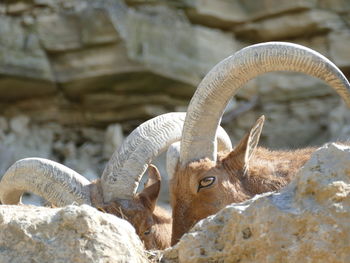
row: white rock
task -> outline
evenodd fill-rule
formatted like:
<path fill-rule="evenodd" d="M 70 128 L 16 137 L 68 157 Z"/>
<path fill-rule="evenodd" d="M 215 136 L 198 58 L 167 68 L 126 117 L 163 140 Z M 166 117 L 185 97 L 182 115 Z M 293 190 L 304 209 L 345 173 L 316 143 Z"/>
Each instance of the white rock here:
<path fill-rule="evenodd" d="M 30 121 L 28 117 L 23 115 L 20 115 L 15 117 L 10 120 L 10 125 L 11 131 L 19 135 L 26 135 L 26 134 L 28 131 L 28 126 Z"/>
<path fill-rule="evenodd" d="M 102 213 L 91 207 L 86 205 L 80 206 L 69 206 L 57 209 L 40 207 L 18 206 L 8 206 L 2 205 L 0 209 L 0 262 L 10 262 L 14 263 L 31 262 L 77 262 L 81 263 L 94 262 L 148 262 L 145 256 L 143 245 L 136 234 L 134 229 L 127 221 L 111 215 Z"/>
<path fill-rule="evenodd" d="M 346 44 L 350 41 L 350 33 L 349 29 L 348 29 L 340 31 L 336 31 L 330 34 L 329 35 L 330 54 L 332 61 L 340 67 L 344 67 L 348 68 L 350 65 L 350 55 L 348 47 Z"/>
<path fill-rule="evenodd" d="M 106 158 L 110 158 L 115 151 L 120 147 L 124 139 L 122 127 L 120 124 L 112 124 L 108 126 L 105 134 L 105 138 L 103 148 L 103 154 Z"/>
<path fill-rule="evenodd" d="M 9 126 L 8 122 L 7 122 L 6 118 L 0 116 L 0 131 L 5 132 L 8 130 Z"/>
<path fill-rule="evenodd" d="M 301 37 L 307 34 L 315 34 L 333 29 L 340 28 L 343 24 L 342 19 L 336 14 L 328 11 L 320 10 L 312 10 L 310 11 L 293 13 L 280 16 L 269 17 L 265 19 L 255 22 L 243 24 L 235 28 L 235 32 L 240 36 L 244 36 L 250 39 L 258 39 L 261 41 L 266 41 L 278 39 Z"/>

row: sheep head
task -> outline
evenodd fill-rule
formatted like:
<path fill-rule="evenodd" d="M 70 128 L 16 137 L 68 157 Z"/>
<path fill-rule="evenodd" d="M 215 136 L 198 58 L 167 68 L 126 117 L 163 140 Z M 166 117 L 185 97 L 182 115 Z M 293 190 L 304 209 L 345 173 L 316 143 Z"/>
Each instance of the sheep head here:
<path fill-rule="evenodd" d="M 220 153 L 216 162 L 207 158 L 193 162 L 183 168 L 176 171 L 170 183 L 171 204 L 173 208 L 174 219 L 173 244 L 190 228 L 198 221 L 208 216 L 217 212 L 228 204 L 235 202 L 242 202 L 252 195 L 244 187 L 242 181 L 249 169 L 249 162 L 254 154 L 258 144 L 264 121 L 264 115 L 257 120 L 257 121 L 250 131 L 243 138 L 232 151 L 224 153 Z M 182 220 L 183 216 L 187 220 Z M 180 186 L 179 188 L 174 186 Z"/>
<path fill-rule="evenodd" d="M 269 178 L 270 171 L 261 163 L 252 161 L 258 155 L 264 154 L 272 159 L 280 159 L 279 153 L 272 155 L 266 150 L 257 147 L 262 126 L 263 118 L 259 119 L 252 129 L 238 144 L 232 152 L 224 154 L 217 151 L 216 140 L 218 126 L 225 108 L 230 98 L 251 79 L 263 73 L 275 71 L 294 71 L 304 73 L 319 78 L 329 84 L 344 100 L 350 107 L 350 85 L 346 78 L 335 65 L 322 55 L 308 48 L 295 44 L 280 42 L 269 42 L 250 46 L 241 50 L 217 64 L 205 77 L 199 85 L 188 107 L 181 140 L 181 146 L 177 154 L 174 150 L 171 156 L 178 154 L 179 160 L 170 183 L 171 201 L 173 212 L 173 229 L 172 244 L 176 243 L 180 237 L 201 219 L 216 212 L 227 204 L 234 202 L 240 202 L 258 193 L 276 190 L 284 186 L 288 180 L 289 176 L 282 180 L 279 176 Z M 282 172 L 288 174 L 292 164 L 296 167 L 301 165 L 305 160 L 304 156 L 308 156 L 310 150 L 304 150 L 301 158 L 292 157 L 297 160 L 283 166 L 288 170 Z M 269 179 L 268 183 L 264 183 L 265 179 Z M 287 154 L 283 157 L 288 158 Z"/>
<path fill-rule="evenodd" d="M 121 199 L 117 198 L 106 204 L 100 204 L 96 206 L 102 211 L 109 213 L 125 219 L 131 223 L 135 228 L 136 232 L 144 243 L 146 248 L 151 249 L 164 249 L 170 246 L 171 224 L 172 220 L 170 215 L 167 211 L 156 206 L 161 186 L 161 177 L 159 171 L 154 165 L 150 165 L 148 171 L 148 179 L 144 186 L 143 190 L 135 195 L 132 199 Z"/>

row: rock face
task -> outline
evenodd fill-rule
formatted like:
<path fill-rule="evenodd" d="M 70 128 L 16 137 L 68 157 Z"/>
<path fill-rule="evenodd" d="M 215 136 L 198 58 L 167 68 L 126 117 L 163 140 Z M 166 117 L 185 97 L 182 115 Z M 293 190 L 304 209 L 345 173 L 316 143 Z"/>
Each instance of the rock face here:
<path fill-rule="evenodd" d="M 86 205 L 79 206 L 68 206 L 61 209 L 57 209 L 38 207 L 14 206 L 0 206 L 0 262 L 74 262 L 102 262 L 130 262 L 139 263 L 148 261 L 144 253 L 143 245 L 136 234 L 134 229 L 127 221 L 108 214 L 104 214 Z"/>
<path fill-rule="evenodd" d="M 110 157 L 109 152 L 106 158 L 102 155 L 103 147 L 107 148 L 112 145 L 117 146 L 124 140 L 119 131 L 109 128 L 106 134 L 102 131 L 86 127 L 65 127 L 57 123 L 51 122 L 39 125 L 34 123 L 25 115 L 19 115 L 9 120 L 2 118 L 2 126 L 0 123 L 1 154 L 0 171 L 1 175 L 5 172 L 8 167 L 13 164 L 16 160 L 32 156 L 52 159 L 62 163 L 68 166 L 92 180 L 97 178 L 102 171 L 105 159 Z"/>
<path fill-rule="evenodd" d="M 203 77 L 216 63 L 243 47 L 257 42 L 279 40 L 301 43 L 324 54 L 347 72 L 350 66 L 346 44 L 350 34 L 349 24 L 350 10 L 347 1 L 322 0 L 274 1 L 229 1 L 225 0 L 211 1 L 198 0 L 164 1 L 123 0 L 94 1 L 90 0 L 26 1 L 14 1 L 0 3 L 0 32 L 2 36 L 0 43 L 0 108 L 3 115 L 11 118 L 21 113 L 40 123 L 52 121 L 70 125 L 105 126 L 120 121 L 128 132 L 137 123 L 158 114 L 173 111 L 187 104 L 196 86 Z M 291 77 L 283 74 L 278 78 L 264 77 L 254 84 L 259 103 L 255 107 L 257 114 L 261 111 L 259 104 L 286 104 L 287 100 L 319 100 L 325 105 L 332 107 L 336 102 L 329 103 L 330 91 L 326 92 L 320 83 L 314 83 L 305 77 Z M 293 82 L 282 102 L 270 93 L 266 95 L 257 91 L 268 83 L 275 94 L 286 94 L 284 83 Z M 302 145 L 311 138 L 297 139 L 295 146 Z M 291 146 L 281 140 L 275 145 L 284 147 Z M 306 125 L 312 116 L 305 109 Z M 294 96 L 303 88 L 308 91 L 301 96 Z M 270 136 L 274 138 L 286 132 L 281 130 Z M 314 129 L 309 131 L 311 137 L 319 137 Z M 284 112 L 278 120 L 279 125 L 283 122 Z M 247 100 L 247 95 L 237 98 L 243 101 Z M 317 129 L 324 125 L 316 120 Z M 280 109 L 270 109 L 272 114 Z M 294 114 L 290 114 L 292 119 L 298 117 Z"/>
<path fill-rule="evenodd" d="M 348 219 L 350 215 L 350 176 L 349 172 L 350 154 L 350 147 L 336 144 L 327 144 L 314 153 L 312 157 L 302 169 L 295 180 L 279 193 L 268 193 L 254 198 L 244 203 L 229 205 L 218 213 L 197 223 L 188 234 L 185 234 L 177 245 L 165 251 L 163 262 L 276 262 L 297 262 L 301 260 L 305 262 L 348 262 L 350 258 L 349 242 L 350 238 L 350 224 Z"/>

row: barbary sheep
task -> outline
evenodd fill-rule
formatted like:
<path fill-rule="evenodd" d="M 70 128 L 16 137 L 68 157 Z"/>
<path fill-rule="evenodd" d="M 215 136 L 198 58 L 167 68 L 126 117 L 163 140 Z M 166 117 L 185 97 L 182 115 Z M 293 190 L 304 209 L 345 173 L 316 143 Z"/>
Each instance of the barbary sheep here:
<path fill-rule="evenodd" d="M 18 161 L 9 168 L 0 182 L 0 203 L 5 204 L 17 204 L 21 203 L 21 197 L 24 192 L 32 192 L 42 197 L 56 206 L 62 206 L 74 203 L 79 204 L 89 204 L 101 210 L 126 219 L 133 225 L 147 249 L 164 249 L 170 245 L 171 233 L 171 216 L 164 210 L 156 206 L 156 203 L 161 185 L 161 178 L 156 167 L 149 165 L 153 159 L 168 148 L 170 144 L 179 140 L 181 135 L 183 123 L 185 118 L 185 113 L 170 113 L 161 115 L 141 124 L 127 137 L 121 146 L 113 155 L 109 161 L 102 175 L 101 179 L 91 183 L 86 178 L 65 166 L 50 160 L 39 158 L 27 158 Z M 231 149 L 231 143 L 225 131 L 221 127 L 218 138 L 218 143 L 222 149 Z M 144 188 L 140 193 L 136 193 L 139 182 L 147 167 L 149 167 L 149 177 Z"/>
<path fill-rule="evenodd" d="M 257 147 L 265 117 L 260 117 L 253 127 L 236 146 L 232 151 L 217 153 L 216 139 L 217 129 L 226 105 L 232 96 L 251 79 L 263 73 L 275 71 L 295 71 L 311 75 L 325 81 L 341 96 L 348 106 L 350 106 L 350 85 L 346 78 L 336 66 L 322 55 L 308 48 L 294 44 L 282 42 L 268 42 L 247 47 L 218 63 L 205 77 L 199 85 L 189 105 L 183 129 L 180 146 L 176 145 L 169 148 L 172 166 L 170 184 L 170 190 L 173 222 L 172 239 L 172 245 L 199 220 L 217 212 L 228 204 L 241 202 L 261 193 L 278 190 L 285 186 L 290 181 L 309 158 L 315 148 L 308 148 L 295 151 L 273 151 L 263 148 Z"/>

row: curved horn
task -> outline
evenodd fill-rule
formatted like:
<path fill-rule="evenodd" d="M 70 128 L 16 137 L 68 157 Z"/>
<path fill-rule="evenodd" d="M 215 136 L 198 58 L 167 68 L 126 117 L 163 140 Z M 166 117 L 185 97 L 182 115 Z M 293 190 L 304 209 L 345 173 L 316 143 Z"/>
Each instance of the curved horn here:
<path fill-rule="evenodd" d="M 91 204 L 89 187 L 90 183 L 86 178 L 65 166 L 50 160 L 39 158 L 27 158 L 18 161 L 9 168 L 4 175 L 0 183 L 0 201 L 4 204 L 16 204 L 20 203 L 22 194 L 27 191 L 37 194 L 53 204 L 59 206 L 64 206 L 75 202 L 79 204 Z"/>
<path fill-rule="evenodd" d="M 186 113 L 175 112 L 161 115 L 147 121 L 136 128 L 125 140 L 119 149 L 113 154 L 106 167 L 102 175 L 101 182 L 102 189 L 105 202 L 109 202 L 116 198 L 130 199 L 134 196 L 141 178 L 150 163 L 153 159 L 164 151 L 173 143 L 181 139 L 183 124 L 185 119 Z M 225 131 L 222 131 L 220 137 L 218 137 L 219 143 L 223 149 L 230 150 L 232 147 L 231 142 Z"/>
<path fill-rule="evenodd" d="M 350 105 L 350 85 L 346 78 L 338 68 L 328 59 L 317 52 L 303 46 L 295 44 L 280 42 L 268 42 L 247 47 L 241 50 L 217 64 L 205 77 L 199 85 L 189 105 L 183 131 L 181 142 L 180 163 L 183 166 L 192 161 L 207 157 L 212 160 L 216 161 L 216 131 L 228 100 L 246 83 L 251 79 L 263 73 L 274 71 L 293 71 L 308 74 L 318 78 L 329 84 L 344 100 L 349 107 Z"/>

